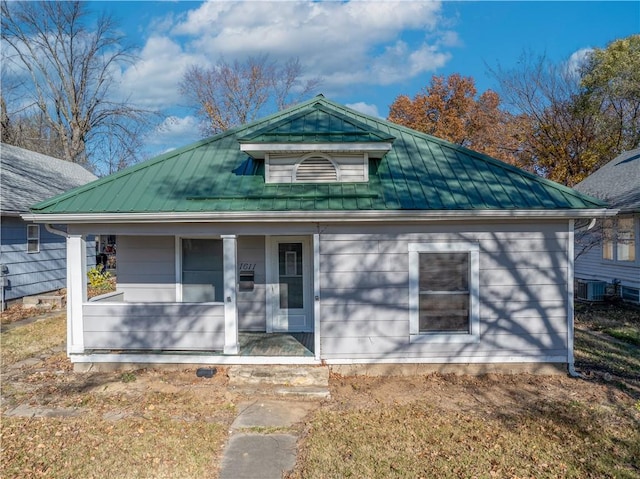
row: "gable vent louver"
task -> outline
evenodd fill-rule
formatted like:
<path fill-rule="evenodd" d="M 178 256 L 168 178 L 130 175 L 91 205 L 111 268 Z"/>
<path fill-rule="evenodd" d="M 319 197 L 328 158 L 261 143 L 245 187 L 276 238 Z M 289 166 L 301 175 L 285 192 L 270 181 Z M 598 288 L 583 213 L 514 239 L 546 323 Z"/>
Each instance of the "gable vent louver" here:
<path fill-rule="evenodd" d="M 335 182 L 339 178 L 334 164 L 326 158 L 320 157 L 312 157 L 306 159 L 299 164 L 296 171 L 296 176 L 295 180 L 298 182 Z"/>

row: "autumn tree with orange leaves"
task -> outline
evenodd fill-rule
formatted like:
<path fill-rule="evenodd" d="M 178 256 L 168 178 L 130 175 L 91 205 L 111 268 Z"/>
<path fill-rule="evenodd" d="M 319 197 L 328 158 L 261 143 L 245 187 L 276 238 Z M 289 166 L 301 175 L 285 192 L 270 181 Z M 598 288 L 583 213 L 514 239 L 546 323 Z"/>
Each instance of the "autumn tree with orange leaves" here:
<path fill-rule="evenodd" d="M 453 74 L 448 77 L 433 76 L 430 84 L 411 99 L 406 95 L 401 95 L 396 98 L 390 108 L 388 120 L 393 122 L 463 146 L 515 165 L 528 168 L 526 157 L 521 154 L 520 146 L 527 133 L 527 123 L 526 119 L 508 113 L 500 108 L 501 102 L 499 95 L 491 90 L 484 92 L 476 99 L 477 92 L 474 80 L 470 77 L 463 77 L 458 74 Z"/>

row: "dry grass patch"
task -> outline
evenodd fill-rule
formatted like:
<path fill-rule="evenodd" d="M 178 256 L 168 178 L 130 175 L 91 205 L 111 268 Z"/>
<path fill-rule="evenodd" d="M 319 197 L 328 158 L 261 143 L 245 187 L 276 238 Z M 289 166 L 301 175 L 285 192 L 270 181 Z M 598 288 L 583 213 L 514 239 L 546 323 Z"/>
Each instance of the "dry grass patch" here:
<path fill-rule="evenodd" d="M 226 371 L 222 369 L 211 379 L 196 377 L 195 370 L 167 371 L 147 369 L 108 373 L 101 372 L 75 373 L 65 351 L 57 352 L 51 348 L 63 345 L 66 332 L 65 314 L 2 332 L 2 401 L 0 467 L 0 477 L 9 479 L 52 478 L 215 478 L 229 427 L 237 412 L 234 405 L 237 397 L 227 391 Z M 54 415 L 61 411 L 74 411 L 78 415 L 71 417 L 17 417 L 10 414 L 17 405 L 27 406 Z M 30 357 L 33 361 L 19 362 Z"/>
<path fill-rule="evenodd" d="M 547 390 L 546 379 L 505 379 L 509 386 L 503 387 L 499 377 L 488 379 L 432 377 L 422 380 L 387 379 L 401 392 L 409 383 L 416 394 L 413 401 L 394 404 L 374 399 L 383 396 L 380 383 L 365 379 L 342 379 L 371 400 L 372 405 L 353 408 L 348 398 L 334 397 L 336 403 L 319 411 L 308 427 L 297 466 L 288 479 L 337 478 L 451 478 L 470 477 L 603 478 L 608 477 L 637 478 L 639 473 L 640 443 L 640 415 L 629 398 L 613 394 L 611 402 L 598 403 L 571 390 L 571 380 L 566 379 Z M 439 398 L 441 391 L 459 399 Z M 567 387 L 564 399 L 560 387 Z M 569 399 L 570 394 L 584 399 Z"/>
<path fill-rule="evenodd" d="M 577 369 L 586 375 L 583 379 L 521 375 L 513 376 L 490 375 L 477 377 L 431 375 L 423 378 L 332 378 L 332 400 L 319 410 L 307 428 L 296 467 L 288 479 L 389 478 L 559 478 L 640 478 L 640 350 L 635 339 L 640 329 L 640 309 L 621 305 L 577 305 L 576 312 L 575 356 Z"/>
<path fill-rule="evenodd" d="M 67 478 L 71 477 L 94 478 L 215 478 L 230 424 L 235 416 L 235 396 L 226 394 L 226 378 L 223 372 L 211 379 L 197 378 L 194 370 L 172 371 L 140 370 L 128 373 L 85 373 L 60 372 L 58 360 L 53 358 L 32 369 L 21 370 L 22 374 L 9 383 L 9 390 L 3 389 L 3 402 L 9 405 L 25 404 L 54 411 L 61 409 L 78 411 L 78 417 L 23 418 L 3 415 L 2 420 L 2 456 L 0 460 L 0 478 Z"/>
<path fill-rule="evenodd" d="M 226 426 L 222 424 L 172 419 L 161 414 L 116 421 L 108 421 L 88 415 L 77 418 L 2 418 L 2 478 L 66 478 L 71 477 L 94 478 L 211 478 L 217 477 L 217 464 L 226 435 Z"/>
<path fill-rule="evenodd" d="M 31 357 L 37 354 L 61 345 L 65 342 L 66 330 L 66 315 L 61 313 L 57 316 L 45 319 L 8 331 L 2 333 L 0 339 L 2 366 L 6 366 Z"/>

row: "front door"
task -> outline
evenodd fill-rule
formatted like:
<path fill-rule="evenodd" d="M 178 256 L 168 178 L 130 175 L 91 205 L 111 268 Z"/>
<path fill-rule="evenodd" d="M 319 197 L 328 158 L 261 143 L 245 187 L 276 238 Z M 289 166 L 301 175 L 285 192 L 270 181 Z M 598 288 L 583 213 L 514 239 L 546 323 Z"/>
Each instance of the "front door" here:
<path fill-rule="evenodd" d="M 311 274 L 312 274 L 310 243 L 309 237 L 271 237 L 269 242 L 268 261 L 270 267 L 268 273 L 268 309 L 271 313 L 268 318 L 267 332 L 313 332 L 313 313 Z"/>

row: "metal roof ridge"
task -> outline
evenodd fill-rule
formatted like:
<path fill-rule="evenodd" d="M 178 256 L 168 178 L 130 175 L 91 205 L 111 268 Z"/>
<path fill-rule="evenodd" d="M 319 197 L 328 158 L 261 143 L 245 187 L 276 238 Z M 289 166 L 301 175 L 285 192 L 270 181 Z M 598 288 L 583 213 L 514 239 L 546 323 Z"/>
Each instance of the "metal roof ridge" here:
<path fill-rule="evenodd" d="M 310 106 L 314 109 L 318 109 L 326 114 L 335 116 L 349 123 L 364 132 L 373 134 L 378 137 L 383 141 L 395 140 L 395 137 L 370 126 L 357 119 L 343 113 L 339 109 L 332 105 L 324 105 L 328 102 L 324 97 L 320 98 L 316 97 L 302 104 L 297 105 L 301 109 L 296 113 L 292 112 L 291 109 L 280 112 L 284 117 L 276 122 L 266 126 L 253 132 L 247 137 L 238 138 L 239 143 L 250 142 L 254 138 L 276 129 L 285 124 L 293 121 L 312 112 L 312 110 L 304 110 Z M 266 117 L 260 122 L 269 122 L 273 117 Z M 345 134 L 345 132 L 335 132 L 338 133 Z M 277 134 L 272 132 L 269 134 Z"/>

